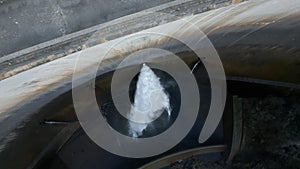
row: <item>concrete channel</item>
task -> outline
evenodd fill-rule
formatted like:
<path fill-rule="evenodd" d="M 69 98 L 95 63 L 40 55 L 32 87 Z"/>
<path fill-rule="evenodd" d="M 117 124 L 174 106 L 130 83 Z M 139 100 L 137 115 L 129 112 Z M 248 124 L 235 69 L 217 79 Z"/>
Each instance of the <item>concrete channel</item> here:
<path fill-rule="evenodd" d="M 25 71 L 23 70 L 12 76 L 7 76 L 0 81 L 0 91 L 2 95 L 0 99 L 0 164 L 6 168 L 36 168 L 43 167 L 50 162 L 49 168 L 60 166 L 68 168 L 88 167 L 92 168 L 106 163 L 116 168 L 129 163 L 128 168 L 134 168 L 142 166 L 149 162 L 156 160 L 161 163 L 158 159 L 180 151 L 197 147 L 198 143 L 190 144 L 197 134 L 205 121 L 205 114 L 201 116 L 198 124 L 183 143 L 162 156 L 137 161 L 130 159 L 124 159 L 107 153 L 99 148 L 98 150 L 79 127 L 72 103 L 72 80 L 77 57 L 83 53 L 88 53 L 76 78 L 83 78 L 87 75 L 90 68 L 100 56 L 105 55 L 103 49 L 108 48 L 132 35 L 128 35 L 119 37 L 71 54 L 56 59 L 48 63 L 40 65 Z M 198 14 L 184 17 L 184 19 L 200 28 L 208 37 L 216 49 L 222 61 L 230 88 L 230 81 L 245 83 L 252 83 L 264 86 L 263 90 L 274 89 L 279 91 L 288 89 L 292 93 L 297 93 L 300 89 L 299 67 L 300 59 L 299 14 L 300 2 L 296 0 L 287 1 L 284 5 L 276 0 L 265 1 L 257 0 L 235 4 Z M 174 26 L 186 26 L 180 19 L 151 28 L 147 27 L 140 32 L 132 34 L 143 34 L 145 41 L 133 41 L 115 49 L 117 52 L 109 55 L 102 62 L 98 70 L 98 80 L 100 96 L 108 87 L 102 87 L 110 81 L 111 74 L 122 59 L 132 53 L 142 49 L 154 47 L 167 48 L 163 45 L 167 40 L 161 37 L 149 37 L 142 33 L 149 31 L 173 31 Z M 225 151 L 226 146 L 230 146 L 231 140 L 226 137 L 232 138 L 232 126 L 227 127 L 227 114 L 232 119 L 230 98 L 227 103 L 227 112 L 211 139 L 204 146 L 214 146 L 218 148 L 217 155 Z M 167 46 L 169 50 L 173 50 L 192 68 L 198 61 L 190 51 L 176 41 L 172 47 Z M 92 158 L 87 165 L 81 159 L 100 155 L 110 158 L 102 161 Z M 86 145 L 85 149 L 75 149 L 79 145 Z M 189 34 L 185 34 L 186 38 L 193 37 L 193 31 Z M 70 155 L 73 150 L 81 155 Z M 17 158 L 19 163 L 12 163 Z M 71 161 L 76 161 L 72 165 Z"/>

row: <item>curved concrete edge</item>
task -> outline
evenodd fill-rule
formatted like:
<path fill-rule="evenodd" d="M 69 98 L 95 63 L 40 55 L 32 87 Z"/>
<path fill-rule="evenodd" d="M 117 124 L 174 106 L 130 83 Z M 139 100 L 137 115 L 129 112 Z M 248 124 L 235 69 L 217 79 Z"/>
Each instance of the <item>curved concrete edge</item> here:
<path fill-rule="evenodd" d="M 0 80 L 13 76 L 21 72 L 51 61 L 92 46 L 136 32 L 153 27 L 176 20 L 179 18 L 196 13 L 200 13 L 232 4 L 230 0 L 205 1 L 203 0 L 190 0 L 186 1 L 178 0 L 136 13 L 119 18 L 93 27 L 89 28 L 37 45 L 0 58 Z"/>
<path fill-rule="evenodd" d="M 227 145 L 218 145 L 214 146 L 210 146 L 197 148 L 191 149 L 181 152 L 177 153 L 164 157 L 161 158 L 145 165 L 139 168 L 140 169 L 153 169 L 162 168 L 167 166 L 171 163 L 177 162 L 179 160 L 188 158 L 194 156 L 207 154 L 214 153 L 221 153 L 225 151 L 227 147 L 225 146 Z"/>
<path fill-rule="evenodd" d="M 71 90 L 70 86 L 74 67 L 77 61 L 77 57 L 82 52 L 78 52 L 42 65 L 16 75 L 7 79 L 0 81 L 0 91 L 1 95 L 0 102 L 0 134 L 1 146 L 5 147 L 5 137 L 22 122 L 27 120 L 32 114 L 29 112 L 22 114 L 18 111 L 21 107 L 33 101 L 32 100 L 41 98 L 48 93 L 56 93 L 52 96 L 44 100 L 46 102 L 59 95 L 65 90 Z M 270 25 L 285 17 L 294 16 L 300 16 L 300 1 L 296 0 L 287 1 L 284 4 L 276 0 L 265 1 L 261 0 L 257 1 L 251 1 L 226 7 L 189 17 L 185 19 L 199 27 L 204 32 L 209 35 L 213 34 L 217 31 L 225 28 L 232 27 L 246 26 L 248 27 L 252 26 L 254 30 Z M 91 65 L 95 64 L 95 60 L 104 54 L 102 49 L 111 47 L 115 43 L 127 37 L 123 37 L 86 49 L 84 52 L 88 53 L 85 64 L 81 64 L 82 73 L 79 78 L 84 77 Z M 149 37 L 149 39 L 135 43 L 128 43 L 123 45 L 121 53 L 126 54 L 152 45 L 159 41 L 162 43 L 163 39 Z M 104 67 L 100 67 L 102 73 L 113 70 L 116 65 L 115 61 L 121 58 L 120 53 L 116 53 L 107 57 L 103 62 Z M 164 29 L 170 30 L 174 25 L 183 24 L 179 21 L 175 21 L 141 32 Z M 64 86 L 68 88 L 59 91 Z"/>

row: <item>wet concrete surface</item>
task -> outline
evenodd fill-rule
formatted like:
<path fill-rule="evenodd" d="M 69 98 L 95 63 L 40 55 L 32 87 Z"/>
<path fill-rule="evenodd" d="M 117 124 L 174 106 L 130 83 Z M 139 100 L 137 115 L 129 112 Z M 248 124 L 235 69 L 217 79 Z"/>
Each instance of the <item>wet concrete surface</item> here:
<path fill-rule="evenodd" d="M 152 7 L 171 1 L 172 0 L 111 0 L 107 1 L 103 0 L 48 0 L 1 0 L 0 3 L 0 56 L 2 56 L 55 38 L 96 25 L 102 23 L 127 15 Z"/>

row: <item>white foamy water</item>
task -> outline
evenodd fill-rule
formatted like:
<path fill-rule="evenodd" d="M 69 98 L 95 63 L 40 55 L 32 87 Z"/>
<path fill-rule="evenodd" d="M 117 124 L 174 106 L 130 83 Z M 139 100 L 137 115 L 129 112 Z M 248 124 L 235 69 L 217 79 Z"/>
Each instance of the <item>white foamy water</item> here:
<path fill-rule="evenodd" d="M 137 137 L 140 136 L 150 123 L 160 116 L 166 109 L 170 117 L 171 111 L 169 97 L 166 93 L 158 78 L 150 68 L 145 64 L 143 64 L 142 68 L 139 75 L 136 87 L 136 90 L 134 98 L 134 103 L 131 107 L 131 109 L 128 114 L 128 118 L 135 122 L 129 122 L 129 130 L 133 137 Z"/>

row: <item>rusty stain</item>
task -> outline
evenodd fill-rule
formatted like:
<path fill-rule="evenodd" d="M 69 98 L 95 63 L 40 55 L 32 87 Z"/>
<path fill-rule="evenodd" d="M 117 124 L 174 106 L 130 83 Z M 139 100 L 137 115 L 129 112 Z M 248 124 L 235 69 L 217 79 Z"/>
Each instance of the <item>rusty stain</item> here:
<path fill-rule="evenodd" d="M 114 52 L 116 52 L 117 55 L 121 57 L 125 57 L 124 56 L 120 50 L 113 48 Z"/>
<path fill-rule="evenodd" d="M 104 43 L 108 41 L 104 38 L 100 38 L 100 43 Z"/>
<path fill-rule="evenodd" d="M 240 3 L 244 0 L 232 0 L 232 2 L 233 4 Z"/>

